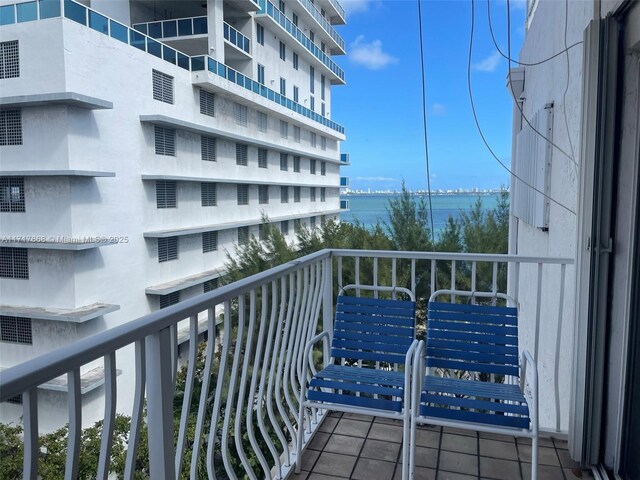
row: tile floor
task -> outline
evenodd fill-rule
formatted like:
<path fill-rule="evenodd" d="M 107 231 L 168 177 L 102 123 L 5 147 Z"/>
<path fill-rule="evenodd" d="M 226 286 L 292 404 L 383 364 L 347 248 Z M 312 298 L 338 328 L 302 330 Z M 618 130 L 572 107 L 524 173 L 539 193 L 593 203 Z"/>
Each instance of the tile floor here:
<path fill-rule="evenodd" d="M 402 431 L 400 422 L 393 420 L 332 412 L 322 425 L 303 455 L 302 474 L 291 477 L 296 480 L 323 480 L 347 478 L 357 480 L 401 480 L 401 453 Z M 415 480 L 530 480 L 531 447 L 529 440 L 446 428 L 423 426 L 418 429 L 417 438 Z M 592 479 L 590 472 L 580 470 L 569 457 L 565 441 L 545 438 L 540 440 L 539 457 L 539 480 L 559 480 Z"/>

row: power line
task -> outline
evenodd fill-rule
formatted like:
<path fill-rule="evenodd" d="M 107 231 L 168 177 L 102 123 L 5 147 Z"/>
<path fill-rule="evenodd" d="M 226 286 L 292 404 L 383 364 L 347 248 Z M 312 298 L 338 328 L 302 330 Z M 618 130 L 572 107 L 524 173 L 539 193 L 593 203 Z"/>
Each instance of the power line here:
<path fill-rule="evenodd" d="M 511 47 L 510 16 L 510 0 L 506 0 L 507 8 L 507 22 L 508 52 L 507 59 L 509 63 L 508 73 L 509 85 L 509 90 L 511 93 L 515 104 L 525 122 L 535 133 L 564 155 L 577 166 L 575 159 L 537 129 L 531 123 L 524 113 L 523 109 L 515 95 L 515 94 L 511 80 Z M 490 28 L 492 31 L 490 17 L 489 15 Z M 488 4 L 491 0 L 487 0 Z"/>
<path fill-rule="evenodd" d="M 579 45 L 583 44 L 583 41 L 578 41 L 568 47 L 565 38 L 565 49 L 545 59 L 538 61 L 529 63 L 527 62 L 522 62 L 512 58 L 501 50 L 496 40 L 492 26 L 490 3 L 490 0 L 487 0 L 488 15 L 489 27 L 492 40 L 497 51 L 502 57 L 516 64 L 523 66 L 535 66 L 543 64 L 557 57 L 566 53 L 571 49 Z"/>
<path fill-rule="evenodd" d="M 490 146 L 480 126 L 473 98 L 471 75 L 471 70 L 475 21 L 475 0 L 471 0 L 471 26 L 468 57 L 467 74 L 467 78 L 468 92 L 472 111 L 476 127 L 481 138 L 486 147 L 496 161 L 509 173 L 516 179 L 526 186 L 532 189 L 560 207 L 575 215 L 576 213 L 571 209 L 522 179 L 501 161 Z"/>
<path fill-rule="evenodd" d="M 423 126 L 426 164 L 427 187 L 428 193 L 429 209 L 431 229 L 432 246 L 435 250 L 435 239 L 433 215 L 432 198 L 430 175 L 430 168 L 428 144 L 427 125 L 426 91 L 424 60 L 423 33 L 422 23 L 421 0 L 417 0 L 418 6 L 419 28 L 420 49 L 421 65 L 422 91 Z"/>

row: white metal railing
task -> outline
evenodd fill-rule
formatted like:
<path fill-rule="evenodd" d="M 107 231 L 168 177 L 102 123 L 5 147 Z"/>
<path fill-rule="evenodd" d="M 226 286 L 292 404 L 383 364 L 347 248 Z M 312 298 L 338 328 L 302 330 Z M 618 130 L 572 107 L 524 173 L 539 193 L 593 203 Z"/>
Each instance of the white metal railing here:
<path fill-rule="evenodd" d="M 286 478 L 297 461 L 293 447 L 300 434 L 306 446 L 326 414 L 315 409 L 306 414 L 304 432 L 296 422 L 301 385 L 307 380 L 303 375 L 304 345 L 321 329 L 332 333 L 333 300 L 339 289 L 346 284 L 381 286 L 410 289 L 423 303 L 436 288 L 498 292 L 506 287 L 507 275 L 516 287 L 510 293 L 518 302 L 525 299 L 536 308 L 520 320 L 533 323 L 535 347 L 530 349 L 538 355 L 540 331 L 548 326 L 541 320 L 542 304 L 558 307 L 556 329 L 561 330 L 564 316 L 564 288 L 567 267 L 573 264 L 572 259 L 448 253 L 348 250 L 323 250 L 103 332 L 4 371 L 0 372 L 0 401 L 22 394 L 24 433 L 24 478 L 37 479 L 38 439 L 38 386 L 65 373 L 68 379 L 69 437 L 66 470 L 67 478 L 75 478 L 77 473 L 83 413 L 81 405 L 80 368 L 99 359 L 105 367 L 104 420 L 97 478 L 107 478 L 110 472 L 111 442 L 118 398 L 118 411 L 123 411 L 116 383 L 116 365 L 121 369 L 120 386 L 128 380 L 134 399 L 124 410 L 132 412 L 124 478 L 133 478 L 143 429 L 147 429 L 150 478 L 174 479 L 187 474 L 192 478 L 260 478 Z M 541 383 L 555 400 L 557 424 L 549 430 L 560 430 L 558 356 L 561 334 L 557 344 L 546 350 L 557 354 L 545 361 L 556 368 L 541 372 Z M 189 323 L 190 335 L 183 373 L 184 389 L 175 398 L 178 363 L 177 328 L 182 321 Z M 543 269 L 556 269 L 561 288 L 546 296 L 541 287 Z M 530 267 L 537 273 L 536 292 L 524 292 L 517 288 Z M 198 340 L 198 319 L 205 316 L 209 325 L 204 339 Z M 316 363 L 328 361 L 328 351 L 317 351 Z M 174 399 L 182 397 L 177 416 L 174 433 Z M 418 309 L 418 325 L 425 323 L 425 310 Z M 309 375 L 315 373 L 315 364 L 308 362 Z M 222 316 L 221 331 L 215 312 Z"/>

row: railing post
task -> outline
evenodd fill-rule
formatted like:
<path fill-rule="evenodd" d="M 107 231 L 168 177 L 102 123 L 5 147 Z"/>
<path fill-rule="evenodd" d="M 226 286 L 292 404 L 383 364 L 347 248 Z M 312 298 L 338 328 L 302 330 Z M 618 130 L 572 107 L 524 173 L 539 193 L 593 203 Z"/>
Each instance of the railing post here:
<path fill-rule="evenodd" d="M 173 408 L 173 364 L 170 352 L 172 348 L 170 329 L 166 328 L 146 338 L 146 348 L 147 412 L 150 477 L 169 480 L 175 480 L 174 461 Z"/>
<path fill-rule="evenodd" d="M 333 286 L 332 284 L 333 280 L 332 267 L 333 257 L 330 256 L 324 260 L 325 273 L 322 297 L 323 327 L 323 330 L 329 332 L 331 339 L 333 336 Z M 329 350 L 326 342 L 323 342 L 323 363 L 325 367 L 329 361 Z"/>

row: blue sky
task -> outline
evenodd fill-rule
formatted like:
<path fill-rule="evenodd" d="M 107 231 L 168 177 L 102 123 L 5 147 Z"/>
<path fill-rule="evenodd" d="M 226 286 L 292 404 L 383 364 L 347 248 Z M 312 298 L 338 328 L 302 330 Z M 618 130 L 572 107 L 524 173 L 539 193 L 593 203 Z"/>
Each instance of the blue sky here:
<path fill-rule="evenodd" d="M 422 108 L 417 0 L 341 0 L 348 16 L 347 25 L 336 28 L 348 45 L 347 57 L 334 57 L 345 70 L 347 85 L 332 87 L 332 118 L 346 127 L 347 140 L 342 144 L 342 151 L 350 153 L 352 166 L 343 168 L 343 174 L 351 178 L 351 188 L 399 188 L 402 178 L 411 189 L 426 188 L 426 174 L 422 122 Z M 429 150 L 433 189 L 468 188 L 492 188 L 508 183 L 508 175 L 489 154 L 477 133 L 470 106 L 467 88 L 467 67 L 471 12 L 471 0 L 422 0 L 422 9 L 425 61 Z M 496 53 L 489 33 L 486 0 L 477 0 L 476 11 L 472 79 L 476 108 L 483 131 L 497 155 L 508 163 L 511 151 L 511 131 L 512 101 L 505 85 L 508 63 Z M 516 58 L 524 36 L 524 1 L 511 0 L 512 57 Z M 492 23 L 500 46 L 506 52 L 507 37 L 505 0 L 491 0 Z"/>

